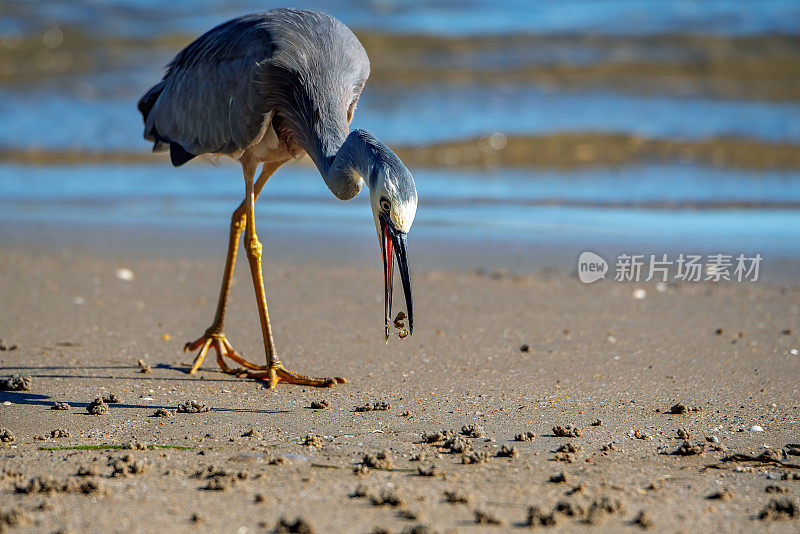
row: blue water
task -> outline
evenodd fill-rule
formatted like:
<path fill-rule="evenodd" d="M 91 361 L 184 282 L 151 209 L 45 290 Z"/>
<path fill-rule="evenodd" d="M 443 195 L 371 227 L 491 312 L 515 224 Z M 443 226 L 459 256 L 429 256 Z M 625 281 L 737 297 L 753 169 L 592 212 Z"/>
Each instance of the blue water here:
<path fill-rule="evenodd" d="M 508 0 L 502 3 L 490 0 L 316 0 L 291 3 L 296 7 L 318 9 L 333 14 L 350 26 L 400 32 L 421 32 L 443 34 L 525 32 L 546 33 L 571 33 L 648 34 L 674 32 L 730 34 L 797 33 L 800 7 L 796 0 L 536 0 Z M 284 1 L 240 0 L 221 2 L 214 0 L 118 0 L 111 2 L 92 0 L 39 0 L 35 2 L 5 2 L 9 4 L 31 4 L 20 8 L 36 16 L 22 20 L 8 15 L 0 25 L 0 29 L 22 30 L 53 23 L 99 25 L 101 31 L 121 35 L 148 35 L 154 32 L 180 31 L 195 32 L 204 30 L 232 16 L 287 5 Z"/>
<path fill-rule="evenodd" d="M 679 244 L 687 250 L 732 249 L 787 252 L 787 246 L 797 248 L 800 238 L 800 180 L 788 173 L 753 173 L 686 166 L 652 166 L 605 170 L 557 172 L 502 171 L 494 172 L 419 170 L 417 180 L 421 201 L 414 227 L 414 239 L 440 238 L 454 231 L 485 239 L 513 237 L 516 243 L 575 242 L 585 247 L 647 242 L 673 246 Z M 243 185 L 238 166 L 193 164 L 181 170 L 159 165 L 130 167 L 106 166 L 52 168 L 0 165 L 0 221 L 56 221 L 190 226 L 197 225 L 224 228 L 231 212 L 242 198 Z M 292 165 L 280 170 L 270 181 L 257 205 L 257 216 L 271 232 L 285 228 L 313 230 L 324 228 L 370 235 L 374 230 L 365 192 L 346 204 L 335 199 L 312 167 Z M 697 209 L 648 208 L 647 202 L 692 203 Z M 719 204 L 744 201 L 755 203 L 756 208 L 718 208 Z M 771 207 L 795 203 L 791 209 Z M 673 186 L 664 192 L 663 183 Z"/>
<path fill-rule="evenodd" d="M 709 137 L 745 137 L 777 142 L 800 142 L 800 103 L 730 100 L 713 100 L 708 98 L 622 95 L 600 91 L 567 93 L 518 87 L 505 89 L 472 88 L 450 93 L 440 90 L 410 90 L 389 94 L 368 90 L 359 103 L 354 125 L 370 130 L 390 144 L 411 144 L 415 145 L 474 137 L 496 132 L 508 134 L 545 134 L 557 132 L 584 132 L 629 133 L 649 137 L 693 140 Z M 0 129 L 0 146 L 148 151 L 151 146 L 142 139 L 141 117 L 135 107 L 135 99 L 92 99 L 54 93 L 50 90 L 23 94 L 0 90 L 0 116 L 15 127 Z"/>
<path fill-rule="evenodd" d="M 575 243 L 590 249 L 606 242 L 684 247 L 696 250 L 770 250 L 780 255 L 800 256 L 800 172 L 747 171 L 687 165 L 637 165 L 564 171 L 518 170 L 414 169 L 421 198 L 414 239 L 471 235 L 490 241 L 512 240 L 516 243 Z M 500 132 L 510 135 L 544 135 L 562 132 L 620 133 L 667 139 L 695 140 L 735 136 L 767 142 L 800 143 L 800 102 L 716 97 L 695 80 L 686 91 L 649 87 L 645 95 L 632 87 L 571 88 L 509 80 L 498 82 L 487 77 L 485 84 L 477 76 L 467 83 L 421 83 L 399 79 L 395 83 L 367 84 L 353 126 L 368 128 L 390 144 L 425 145 Z M 299 4 L 331 12 L 356 30 L 460 36 L 509 34 L 702 35 L 735 36 L 800 33 L 800 3 L 796 0 L 513 0 L 501 3 L 490 0 L 321 0 Z M 242 197 L 241 173 L 237 166 L 192 164 L 176 170 L 156 163 L 151 166 L 106 165 L 46 167 L 0 164 L 0 235 L 15 222 L 141 224 L 166 224 L 225 229 L 229 214 Z M 141 93 L 160 78 L 162 66 L 176 50 L 144 45 L 128 54 L 97 49 L 99 68 L 59 71 L 23 82 L 0 85 L 0 148 L 148 151 L 135 103 Z M 34 2 L 4 2 L 0 8 L 0 62 L 22 35 L 39 41 L 46 27 L 77 28 L 88 38 L 107 36 L 132 37 L 143 42 L 174 35 L 196 35 L 234 15 L 276 7 L 284 2 L 188 0 L 168 2 L 149 0 L 45 0 Z M 273 228 L 326 229 L 366 235 L 375 233 L 365 194 L 346 204 L 334 199 L 311 166 L 289 166 L 272 178 L 258 206 L 258 216 Z M 551 42 L 536 50 L 496 48 L 461 57 L 430 52 L 422 58 L 428 68 L 451 67 L 501 70 L 527 64 L 621 60 L 587 42 Z M 653 46 L 652 50 L 614 48 L 632 62 L 693 59 L 692 49 Z"/>
<path fill-rule="evenodd" d="M 358 110 L 358 122 L 375 129 L 387 124 L 393 126 L 387 136 L 393 141 L 406 143 L 474 136 L 496 131 L 508 134 L 543 134 L 566 131 L 621 132 L 656 138 L 693 139 L 722 136 L 746 137 L 774 141 L 800 141 L 800 104 L 793 103 L 735 100 L 713 100 L 709 98 L 619 94 L 606 91 L 556 91 L 519 86 L 492 88 L 481 87 L 461 89 L 453 93 L 436 89 L 425 91 L 398 91 L 392 94 L 367 94 Z"/>
<path fill-rule="evenodd" d="M 639 205 L 645 206 L 656 202 L 719 205 L 749 202 L 758 205 L 800 204 L 800 181 L 794 172 L 756 172 L 684 165 L 652 165 L 565 171 L 493 170 L 486 171 L 464 170 L 416 169 L 416 180 L 423 204 L 429 206 L 464 205 L 530 205 L 560 201 L 566 204 L 593 204 L 598 206 L 614 204 Z M 220 207 L 214 213 L 228 213 L 243 196 L 243 183 L 238 165 L 212 165 L 200 161 L 177 169 L 164 165 L 123 167 L 114 165 L 47 167 L 16 165 L 0 165 L 0 199 L 5 211 L 14 211 L 19 203 L 48 203 L 56 210 L 59 202 L 95 204 L 102 209 L 107 200 L 110 205 L 125 198 L 183 203 L 191 208 L 197 200 L 208 196 L 207 202 Z M 329 204 L 347 209 L 351 204 L 338 201 L 330 193 L 313 166 L 288 164 L 271 179 L 265 192 L 267 203 L 288 202 Z"/>

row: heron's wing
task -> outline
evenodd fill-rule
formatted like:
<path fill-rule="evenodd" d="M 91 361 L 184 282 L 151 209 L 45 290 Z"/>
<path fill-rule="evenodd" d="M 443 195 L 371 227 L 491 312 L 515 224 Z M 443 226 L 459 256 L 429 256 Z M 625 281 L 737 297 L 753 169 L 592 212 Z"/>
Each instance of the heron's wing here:
<path fill-rule="evenodd" d="M 259 134 L 269 109 L 262 93 L 264 86 L 258 82 L 259 64 L 269 60 L 275 49 L 262 15 L 237 18 L 216 27 L 200 37 L 179 53 L 172 61 L 162 81 L 143 96 L 138 105 L 145 121 L 145 138 L 155 143 L 154 150 L 169 144 L 173 153 L 173 163 L 180 164 L 197 155 L 207 153 L 230 153 L 248 148 Z"/>

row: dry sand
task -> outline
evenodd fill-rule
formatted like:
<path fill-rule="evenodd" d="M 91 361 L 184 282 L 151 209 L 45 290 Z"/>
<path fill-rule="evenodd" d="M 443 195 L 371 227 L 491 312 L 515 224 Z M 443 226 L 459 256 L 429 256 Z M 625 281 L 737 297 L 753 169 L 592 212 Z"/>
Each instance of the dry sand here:
<path fill-rule="evenodd" d="M 350 383 L 321 391 L 285 385 L 268 392 L 261 383 L 219 373 L 212 355 L 194 377 L 184 373 L 193 356 L 181 352 L 182 343 L 201 335 L 212 317 L 221 269 L 222 254 L 201 258 L 45 254 L 5 248 L 0 253 L 0 337 L 7 350 L 0 352 L 0 376 L 31 375 L 30 391 L 0 392 L 0 423 L 16 440 L 0 444 L 0 521 L 16 532 L 116 532 L 273 531 L 281 519 L 303 518 L 317 532 L 401 532 L 423 524 L 438 532 L 514 531 L 554 520 L 560 530 L 638 531 L 648 525 L 656 531 L 786 531 L 800 529 L 799 518 L 769 519 L 785 510 L 784 499 L 798 505 L 800 456 L 784 455 L 788 443 L 800 443 L 800 357 L 790 351 L 799 348 L 800 287 L 796 284 L 682 284 L 659 291 L 649 283 L 645 300 L 631 298 L 635 285 L 604 282 L 587 287 L 568 274 L 538 272 L 520 277 L 439 271 L 415 272 L 416 328 L 414 336 L 384 344 L 380 270 L 341 264 L 329 270 L 315 263 L 268 261 L 265 265 L 270 308 L 280 355 L 288 368 L 309 374 L 346 376 Z M 258 324 L 248 278 L 240 263 L 227 323 L 228 338 L 245 356 L 261 362 Z M 456 437 L 451 443 L 423 444 L 422 433 L 460 429 L 479 424 L 486 437 Z M 173 409 L 189 399 L 208 405 L 209 412 L 152 417 L 158 409 Z M 46 447 L 132 443 L 133 450 L 42 450 Z M 120 399 L 103 415 L 88 415 L 87 404 L 112 393 Z M 554 437 L 553 426 L 577 426 L 580 436 Z M 377 402 L 390 403 L 387 411 L 355 412 L 355 407 Z M 394 470 L 357 469 L 365 456 Z M 132 270 L 133 280 L 119 280 L 114 273 L 120 266 Z M 498 457 L 502 446 L 515 446 L 517 457 Z M 733 454 L 759 455 L 774 449 L 759 463 Z M 70 403 L 71 410 L 50 410 L 55 401 Z M 532 441 L 512 441 L 526 431 L 536 434 Z M 329 407 L 311 410 L 311 403 L 324 399 Z M 678 402 L 688 408 L 684 413 L 669 413 Z M 467 461 L 453 449 L 476 452 Z M 143 449 L 142 445 L 193 447 Z M 774 498 L 765 520 L 757 518 Z M 139 358 L 153 369 L 142 374 Z M 69 437 L 50 437 L 56 429 Z"/>

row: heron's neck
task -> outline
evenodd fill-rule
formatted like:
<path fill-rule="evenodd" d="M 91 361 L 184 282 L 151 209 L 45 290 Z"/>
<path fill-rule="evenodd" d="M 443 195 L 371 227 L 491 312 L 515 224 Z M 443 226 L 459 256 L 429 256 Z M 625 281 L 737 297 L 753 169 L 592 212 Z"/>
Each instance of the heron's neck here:
<path fill-rule="evenodd" d="M 381 160 L 382 153 L 390 149 L 369 132 L 362 129 L 351 131 L 340 146 L 334 146 L 338 143 L 332 143 L 328 146 L 318 146 L 309 153 L 321 174 L 326 184 L 336 197 L 342 200 L 347 200 L 357 195 L 365 183 L 371 188 L 373 184 L 375 167 Z"/>

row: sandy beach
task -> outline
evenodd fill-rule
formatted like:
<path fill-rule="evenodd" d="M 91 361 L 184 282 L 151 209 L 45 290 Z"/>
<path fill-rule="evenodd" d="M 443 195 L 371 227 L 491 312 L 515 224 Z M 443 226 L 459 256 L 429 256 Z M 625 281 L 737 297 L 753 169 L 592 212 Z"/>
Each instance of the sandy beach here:
<path fill-rule="evenodd" d="M 265 276 L 279 352 L 288 368 L 311 374 L 346 376 L 349 383 L 321 391 L 285 385 L 271 392 L 259 382 L 221 374 L 211 356 L 194 377 L 185 372 L 193 356 L 180 352 L 183 343 L 200 335 L 211 319 L 222 259 L 161 255 L 45 252 L 5 247 L 0 255 L 1 374 L 31 377 L 27 390 L 1 392 L 0 420 L 14 440 L 2 443 L 2 520 L 22 532 L 273 531 L 282 519 L 302 518 L 316 532 L 470 532 L 509 530 L 552 521 L 558 530 L 636 531 L 649 525 L 659 530 L 786 531 L 796 525 L 797 508 L 759 518 L 772 501 L 797 503 L 800 456 L 784 455 L 798 439 L 800 357 L 796 355 L 800 288 L 794 283 L 637 285 L 605 281 L 587 287 L 568 272 L 537 271 L 516 275 L 439 270 L 415 271 L 417 330 L 412 337 L 383 344 L 380 270 L 346 263 L 330 268 L 312 261 L 268 261 Z M 260 335 L 248 278 L 238 271 L 226 332 L 236 348 L 259 362 Z M 472 437 L 425 444 L 422 434 L 471 426 Z M 153 417 L 191 399 L 208 406 L 209 412 Z M 99 395 L 117 395 L 104 415 L 88 415 L 86 406 Z M 555 437 L 554 426 L 578 427 L 578 437 Z M 385 402 L 389 409 L 360 412 L 355 408 Z M 133 280 L 118 279 L 118 268 L 130 269 Z M 310 404 L 325 399 L 329 407 L 315 411 Z M 645 299 L 632 298 L 634 289 L 646 289 Z M 142 374 L 139 358 L 153 369 Z M 529 431 L 532 441 L 513 441 Z M 365 462 L 378 467 L 353 472 Z M 50 409 L 64 401 L 70 410 Z M 50 437 L 59 429 L 69 437 Z"/>

